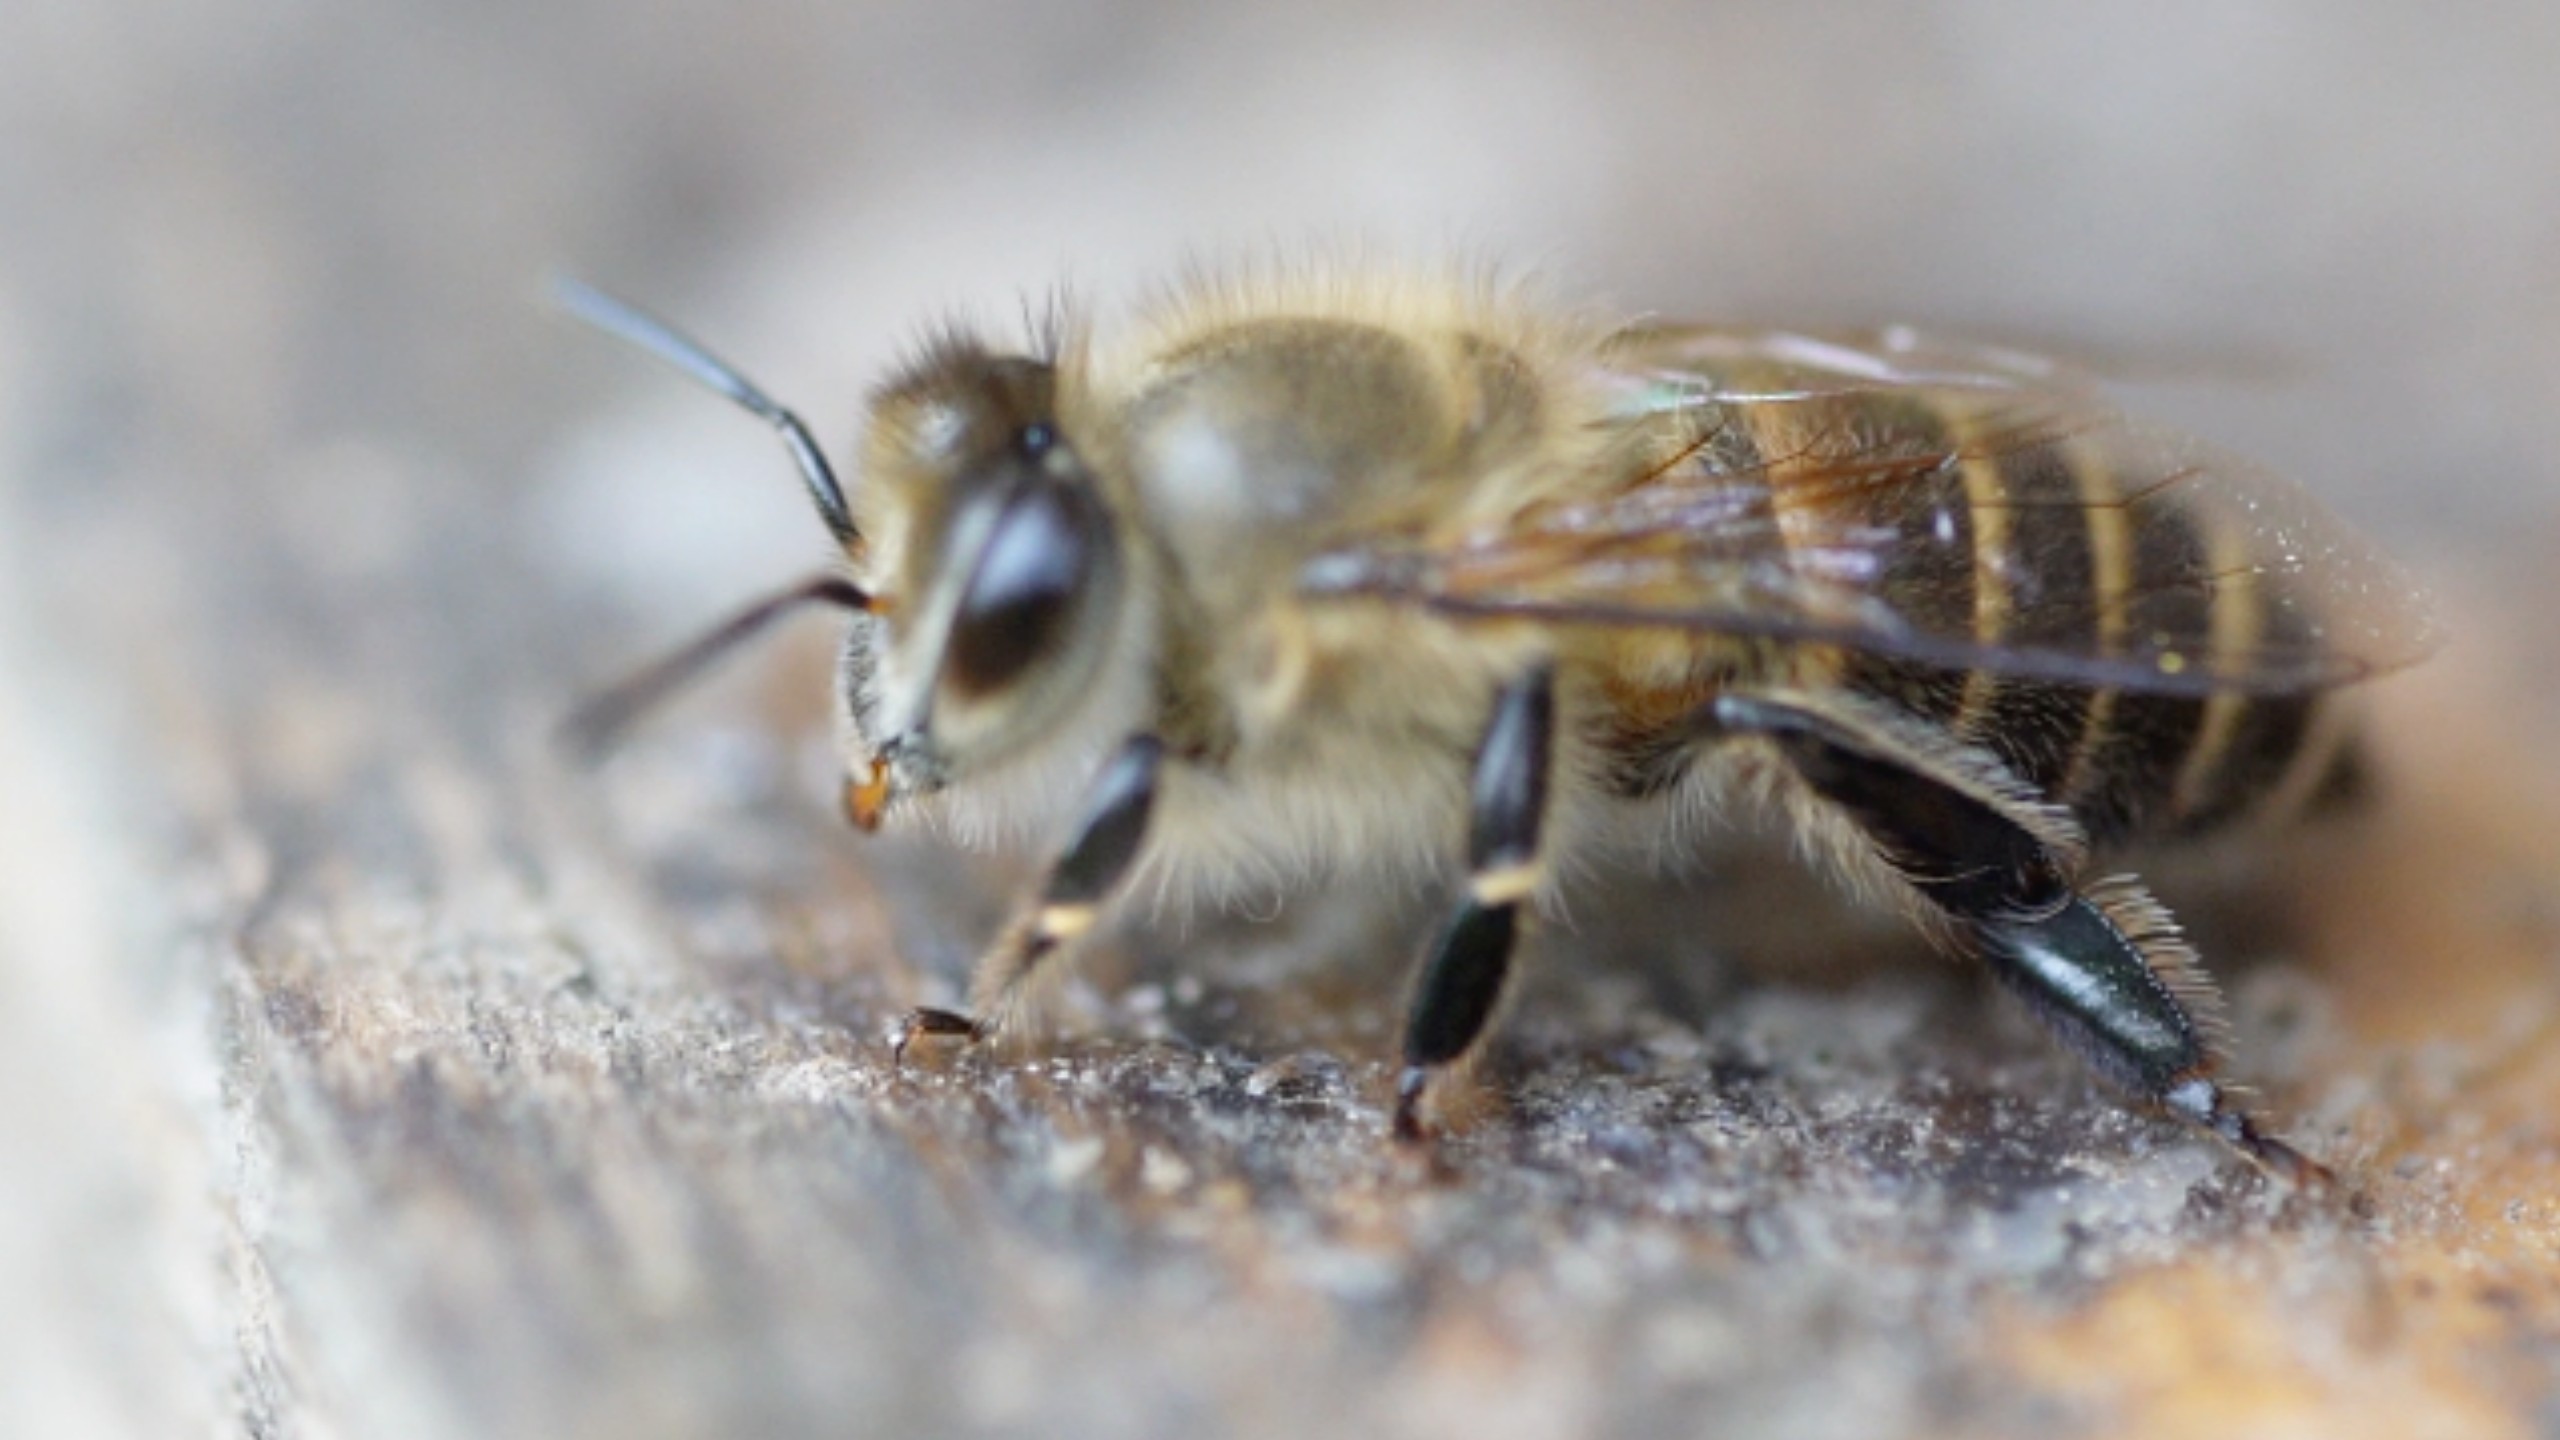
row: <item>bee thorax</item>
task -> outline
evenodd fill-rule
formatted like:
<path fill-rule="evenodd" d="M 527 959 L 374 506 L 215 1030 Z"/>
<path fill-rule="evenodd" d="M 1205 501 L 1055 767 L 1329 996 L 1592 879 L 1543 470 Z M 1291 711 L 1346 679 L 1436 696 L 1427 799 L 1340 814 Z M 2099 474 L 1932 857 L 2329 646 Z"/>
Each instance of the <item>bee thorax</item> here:
<path fill-rule="evenodd" d="M 1136 492 L 1147 513 L 1192 565 L 1244 566 L 1255 575 L 1301 553 L 1306 538 L 1367 528 L 1414 513 L 1471 457 L 1469 447 L 1487 432 L 1485 387 L 1468 383 L 1456 357 L 1475 353 L 1453 336 L 1443 348 L 1367 324 L 1338 318 L 1267 321 L 1211 337 L 1161 362 L 1128 409 L 1124 444 Z M 1524 406 L 1532 394 L 1514 386 L 1504 394 Z M 1516 435 L 1526 421 L 1499 428 Z"/>

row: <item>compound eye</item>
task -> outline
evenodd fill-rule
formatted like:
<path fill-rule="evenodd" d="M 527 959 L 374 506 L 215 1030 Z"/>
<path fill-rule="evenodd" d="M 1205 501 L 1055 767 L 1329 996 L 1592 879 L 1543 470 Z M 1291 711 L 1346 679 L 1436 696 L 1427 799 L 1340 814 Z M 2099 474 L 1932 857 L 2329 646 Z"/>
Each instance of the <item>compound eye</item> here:
<path fill-rule="evenodd" d="M 944 678 L 964 695 L 982 696 L 1012 684 L 1067 637 L 1099 548 L 1100 517 L 1093 499 L 1080 487 L 1035 478 L 1008 500 L 961 599 L 945 661 Z"/>

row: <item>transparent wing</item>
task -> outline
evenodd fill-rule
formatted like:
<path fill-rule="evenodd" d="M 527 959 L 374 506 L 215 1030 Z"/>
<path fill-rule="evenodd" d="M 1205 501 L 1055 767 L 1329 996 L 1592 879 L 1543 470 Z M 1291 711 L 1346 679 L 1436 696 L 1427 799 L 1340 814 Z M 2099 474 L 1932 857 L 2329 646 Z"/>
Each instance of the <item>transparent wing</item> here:
<path fill-rule="evenodd" d="M 2163 693 L 2298 692 L 2349 683 L 2420 659 L 2436 641 L 2430 605 L 2406 574 L 2292 483 L 2177 434 L 2128 421 L 2076 370 L 2027 355 L 1896 330 L 1840 336 L 1702 327 L 1655 327 L 1616 336 L 1599 377 L 1627 439 L 1625 474 L 1523 510 L 1496 527 L 1338 548 L 1313 560 L 1300 576 L 1306 593 L 1391 599 L 1455 615 L 1578 625 L 1660 627 L 1836 645 L 1928 664 Z"/>

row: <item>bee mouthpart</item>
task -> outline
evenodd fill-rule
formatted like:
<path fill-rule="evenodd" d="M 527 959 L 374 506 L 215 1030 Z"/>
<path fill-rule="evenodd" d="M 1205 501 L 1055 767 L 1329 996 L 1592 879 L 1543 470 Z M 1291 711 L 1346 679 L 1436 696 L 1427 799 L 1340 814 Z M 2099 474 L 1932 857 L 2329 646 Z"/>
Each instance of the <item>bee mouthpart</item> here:
<path fill-rule="evenodd" d="M 877 744 L 868 760 L 846 776 L 841 797 L 844 813 L 851 824 L 867 834 L 878 831 L 890 806 L 903 797 L 938 792 L 948 781 L 947 765 L 928 737 L 912 731 L 898 733 Z"/>
<path fill-rule="evenodd" d="M 841 799 L 847 820 L 857 829 L 867 834 L 878 832 L 892 791 L 890 763 L 884 755 L 875 755 L 869 763 L 865 775 L 847 775 Z"/>

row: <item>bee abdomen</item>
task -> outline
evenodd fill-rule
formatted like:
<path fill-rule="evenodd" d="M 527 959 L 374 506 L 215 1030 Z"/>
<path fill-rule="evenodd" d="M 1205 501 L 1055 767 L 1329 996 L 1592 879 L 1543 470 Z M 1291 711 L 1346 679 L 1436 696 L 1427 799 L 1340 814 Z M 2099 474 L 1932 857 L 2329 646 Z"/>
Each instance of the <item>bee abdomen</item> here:
<path fill-rule="evenodd" d="M 2184 695 L 2055 679 L 1993 662 L 2003 654 L 2042 651 L 2105 660 L 2180 636 L 2192 664 L 2244 670 L 2253 652 L 2299 646 L 2309 614 L 2260 557 L 2246 519 L 2214 503 L 2153 455 L 2124 456 L 2071 427 L 2000 429 L 1999 412 L 1946 409 L 1917 394 L 1857 394 L 1738 408 L 1714 433 L 1710 467 L 1741 477 L 1732 504 L 1770 522 L 1735 527 L 1762 548 L 1732 559 L 1832 577 L 1851 555 L 1875 567 L 1858 582 L 1864 595 L 1922 634 L 1971 639 L 1986 663 L 1963 669 L 1841 645 L 1787 645 L 1760 679 L 1803 690 L 1848 689 L 1988 750 L 2031 789 L 2074 812 L 2094 844 L 2205 833 L 2299 809 L 2351 786 L 2349 737 L 2336 700 L 2324 693 Z M 1725 677 L 1707 665 L 1674 681 L 1647 665 L 1645 680 L 1612 685 L 1613 727 L 1603 741 L 1617 790 L 1633 798 L 1672 788 L 1713 733 L 1697 714 Z"/>
<path fill-rule="evenodd" d="M 2106 656 L 2130 649 L 2134 624 L 2208 638 L 2202 662 L 2299 641 L 2305 615 L 2259 563 L 2244 523 L 2150 474 L 2118 475 L 2108 454 L 2068 433 L 2024 440 L 1983 433 L 1979 419 L 1895 414 L 1892 425 L 1942 444 L 1951 480 L 1942 486 L 1775 485 L 1779 507 L 1818 505 L 1828 512 L 1813 533 L 1892 533 L 1875 593 L 1894 612 L 1938 633 L 1971 634 L 1987 653 L 2027 645 Z M 2304 809 L 2350 752 L 2341 707 L 2323 694 L 2175 696 L 2065 682 L 1983 668 L 1958 672 L 1865 653 L 1836 660 L 1837 682 L 1910 712 L 1990 750 L 2033 789 L 2074 810 L 2095 844 L 2204 833 Z"/>
<path fill-rule="evenodd" d="M 2234 689 L 2202 697 L 2094 690 L 2087 721 L 2060 776 L 2039 783 L 2079 815 L 2094 842 L 2197 836 L 2302 810 L 2348 742 L 2346 711 L 2333 696 L 2317 693 L 2257 694 Z M 2084 496 L 2100 654 L 2123 641 L 2130 596 L 2140 596 L 2145 624 L 2207 637 L 2203 662 L 2300 642 L 2307 618 L 2253 553 L 2253 539 L 2236 516 L 2165 493 L 2126 505 L 2124 480 L 2090 457 L 2077 457 L 2078 492 Z"/>
<path fill-rule="evenodd" d="M 2210 702 L 2159 697 L 2119 697 L 2119 718 L 2093 742 L 2099 758 L 2087 768 L 2079 791 L 2055 796 L 2072 807 L 2096 843 L 2138 839 L 2199 837 L 2247 823 L 2270 823 L 2328 809 L 2352 800 L 2364 785 L 2364 764 L 2353 730 L 2351 708 L 2327 695 L 2234 698 L 2225 724 L 2205 724 Z"/>
<path fill-rule="evenodd" d="M 2002 754 L 2032 785 L 2073 810 L 2097 846 L 2138 839 L 2198 836 L 2300 810 L 2347 745 L 2345 711 L 2323 694 L 2257 694 L 2233 690 L 2200 697 L 2069 686 L 2012 677 L 1978 677 L 1959 725 Z M 1989 552 L 1983 559 L 2085 603 L 2045 606 L 2045 612 L 2089 616 L 2088 648 L 2098 656 L 2121 653 L 2130 640 L 2136 596 L 2144 626 L 2207 637 L 2202 663 L 2298 641 L 2306 619 L 2253 554 L 2253 540 L 2237 517 L 2163 489 L 2149 476 L 2119 477 L 2103 458 L 2061 439 L 2001 456 L 1988 484 L 2004 503 L 2022 496 L 2076 495 L 2079 505 L 2014 504 L 2000 513 L 2005 556 Z M 2074 637 L 2039 634 L 2046 643 Z"/>

